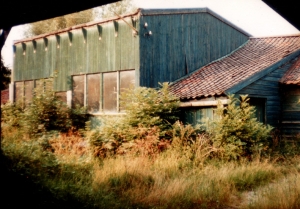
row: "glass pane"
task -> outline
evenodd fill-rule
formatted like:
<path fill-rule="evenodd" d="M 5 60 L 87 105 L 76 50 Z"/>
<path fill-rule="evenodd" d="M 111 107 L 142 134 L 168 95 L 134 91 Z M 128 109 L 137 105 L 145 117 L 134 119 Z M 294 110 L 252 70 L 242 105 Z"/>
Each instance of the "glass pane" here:
<path fill-rule="evenodd" d="M 32 100 L 33 96 L 34 85 L 34 81 L 25 81 L 25 104 L 29 104 Z"/>
<path fill-rule="evenodd" d="M 56 92 L 55 94 L 58 99 L 65 103 L 67 103 L 67 92 Z"/>
<path fill-rule="evenodd" d="M 72 79 L 72 94 L 73 92 L 72 99 L 72 108 L 75 108 L 76 106 L 77 105 L 84 106 L 84 75 L 81 75 L 77 76 L 73 76 Z"/>
<path fill-rule="evenodd" d="M 103 76 L 103 110 L 106 111 L 113 111 L 113 112 L 117 111 L 117 72 L 113 72 L 111 73 L 104 73 Z"/>
<path fill-rule="evenodd" d="M 100 109 L 100 74 L 89 74 L 91 75 L 87 75 L 87 101 L 88 111 L 91 112 L 98 112 Z"/>
<path fill-rule="evenodd" d="M 23 94 L 24 89 L 23 86 L 23 82 L 15 82 L 15 88 L 14 101 L 17 102 L 21 102 L 23 98 L 24 95 Z"/>
<path fill-rule="evenodd" d="M 127 89 L 131 87 L 134 87 L 135 85 L 135 71 L 133 70 L 129 70 L 131 71 L 121 71 L 120 74 L 120 93 L 121 95 L 123 91 L 124 92 Z M 124 109 L 120 104 L 120 111 L 124 111 Z"/>

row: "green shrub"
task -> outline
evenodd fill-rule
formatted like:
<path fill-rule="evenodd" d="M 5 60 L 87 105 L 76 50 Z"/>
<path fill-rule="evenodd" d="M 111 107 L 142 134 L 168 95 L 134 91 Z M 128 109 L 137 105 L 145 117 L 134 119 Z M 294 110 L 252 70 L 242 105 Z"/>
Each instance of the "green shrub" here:
<path fill-rule="evenodd" d="M 156 126 L 164 133 L 169 130 L 173 123 L 174 123 L 178 120 L 178 116 L 179 98 L 176 97 L 169 92 L 169 83 L 163 83 L 159 89 L 148 88 L 144 87 L 139 87 L 125 91 L 121 96 L 121 106 L 123 106 L 126 111 L 126 115 L 123 121 L 130 126 L 135 127 L 142 125 L 146 127 L 151 127 Z"/>
<path fill-rule="evenodd" d="M 220 102 L 216 112 L 218 119 L 213 122 L 208 128 L 209 133 L 213 142 L 213 146 L 219 150 L 219 157 L 221 157 L 228 160 L 233 159 L 237 159 L 241 157 L 246 157 L 251 158 L 254 153 L 258 153 L 264 149 L 266 149 L 268 145 L 268 140 L 272 127 L 263 124 L 258 121 L 255 116 L 255 107 L 249 105 L 249 99 L 246 94 L 241 96 L 239 100 L 232 95 L 229 98 L 229 102 L 228 106 L 223 107 Z"/>
<path fill-rule="evenodd" d="M 37 134 L 43 134 L 49 131 L 53 131 L 53 130 L 65 132 L 72 128 L 77 130 L 84 127 L 87 120 L 88 119 L 84 108 L 80 108 L 72 109 L 68 108 L 67 105 L 56 97 L 53 91 L 45 91 L 41 88 L 35 88 L 34 96 L 31 102 L 27 104 L 21 102 L 17 103 L 9 103 L 1 107 L 2 121 L 3 126 L 9 129 L 13 128 L 17 128 L 21 132 L 30 136 L 33 136 Z"/>
<path fill-rule="evenodd" d="M 151 155 L 157 152 L 166 146 L 159 142 L 170 139 L 172 136 L 173 123 L 178 120 L 178 116 L 179 99 L 170 93 L 168 87 L 169 87 L 168 83 L 163 83 L 159 89 L 157 89 L 142 87 L 132 88 L 124 92 L 121 96 L 121 107 L 125 109 L 126 113 L 121 117 L 105 119 L 99 129 L 94 131 L 88 136 L 95 148 L 95 152 L 97 156 L 104 157 L 108 155 L 119 153 L 123 154 L 127 152 L 143 154 L 147 153 Z M 144 147 L 142 149 L 142 143 Z"/>

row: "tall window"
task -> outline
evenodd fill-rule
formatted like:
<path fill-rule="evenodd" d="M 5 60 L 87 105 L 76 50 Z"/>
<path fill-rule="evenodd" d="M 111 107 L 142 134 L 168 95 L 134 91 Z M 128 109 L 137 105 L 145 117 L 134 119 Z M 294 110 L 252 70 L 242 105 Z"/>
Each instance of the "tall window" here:
<path fill-rule="evenodd" d="M 81 106 L 86 106 L 90 113 L 105 112 L 120 112 L 122 109 L 119 103 L 119 95 L 126 89 L 135 84 L 135 70 L 127 70 L 125 71 L 119 71 L 102 73 L 81 75 L 77 75 L 73 76 L 73 80 L 72 93 L 73 93 L 72 104 L 73 107 L 78 104 Z"/>

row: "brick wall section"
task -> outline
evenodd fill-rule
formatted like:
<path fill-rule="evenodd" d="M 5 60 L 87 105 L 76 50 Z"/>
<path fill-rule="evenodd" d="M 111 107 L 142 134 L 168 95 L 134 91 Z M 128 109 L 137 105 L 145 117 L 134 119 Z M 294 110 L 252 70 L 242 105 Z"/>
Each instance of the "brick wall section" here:
<path fill-rule="evenodd" d="M 7 103 L 9 100 L 9 89 L 5 89 L 7 90 L 2 90 L 1 93 L 1 105 Z"/>

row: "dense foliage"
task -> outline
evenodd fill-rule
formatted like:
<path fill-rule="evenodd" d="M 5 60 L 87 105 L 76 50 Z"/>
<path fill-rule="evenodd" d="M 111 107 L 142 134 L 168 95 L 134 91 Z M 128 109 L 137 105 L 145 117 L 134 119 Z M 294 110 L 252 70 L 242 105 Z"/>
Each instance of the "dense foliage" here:
<path fill-rule="evenodd" d="M 15 129 L 24 134 L 29 134 L 27 135 L 33 136 L 37 134 L 45 134 L 46 132 L 53 131 L 66 132 L 72 128 L 76 130 L 81 129 L 85 127 L 85 123 L 88 119 L 86 114 L 85 109 L 81 108 L 73 109 L 68 108 L 66 104 L 56 97 L 53 91 L 44 91 L 43 87 L 36 87 L 34 95 L 30 103 L 25 104 L 24 99 L 16 103 L 7 103 L 1 107 L 2 123 L 4 130 L 9 129 Z"/>
<path fill-rule="evenodd" d="M 0 68 L 1 72 L 1 83 L 0 90 L 2 90 L 7 89 L 11 79 L 10 80 L 11 73 L 11 69 L 10 69 L 4 65 L 2 58 L 2 55 L 1 58 Z"/>
<path fill-rule="evenodd" d="M 232 97 L 227 107 L 219 106 L 217 111 L 220 118 L 207 128 L 208 133 L 202 133 L 196 128 L 190 125 L 185 125 L 178 121 L 177 114 L 179 100 L 168 92 L 168 84 L 164 83 L 160 89 L 136 88 L 124 93 L 122 107 L 128 112 L 124 116 L 104 121 L 102 125 L 94 130 L 86 129 L 83 134 L 75 130 L 83 126 L 85 121 L 80 108 L 74 113 L 58 100 L 52 92 L 36 91 L 35 96 L 31 103 L 23 104 L 11 104 L 2 106 L 2 150 L 1 163 L 8 172 L 5 181 L 14 182 L 11 173 L 19 175 L 36 188 L 34 193 L 29 193 L 28 187 L 23 188 L 29 196 L 38 197 L 38 201 L 32 201 L 28 208 L 226 208 L 300 208 L 299 146 L 286 145 L 289 149 L 281 152 L 295 153 L 293 157 L 286 158 L 278 155 L 265 158 L 245 158 L 266 147 L 267 133 L 271 130 L 253 119 L 253 107 L 249 106 L 247 97 L 243 96 L 240 101 Z M 18 181 L 17 190 L 8 194 L 15 199 L 19 199 L 22 182 Z M 11 192 L 11 183 L 4 189 Z M 19 208 L 13 206 L 16 201 L 10 204 L 10 208 Z M 54 198 L 44 198 L 45 194 Z M 5 205 L 8 198 L 3 197 Z M 54 129 L 56 134 L 50 134 Z M 72 129 L 64 133 L 68 128 Z"/>
<path fill-rule="evenodd" d="M 98 155 L 105 156 L 108 151 L 114 153 L 123 153 L 132 149 L 137 146 L 136 142 L 140 144 L 146 138 L 148 149 L 152 149 L 158 150 L 160 146 L 165 147 L 165 140 L 172 138 L 172 134 L 173 124 L 179 119 L 178 115 L 179 99 L 171 94 L 168 89 L 169 85 L 168 83 L 163 83 L 159 89 L 140 87 L 129 89 L 121 94 L 121 107 L 127 112 L 121 117 L 104 119 L 102 126 L 98 130 L 94 130 L 89 136 L 92 142 L 96 147 Z M 156 152 L 157 151 L 152 150 L 151 153 Z"/>
<path fill-rule="evenodd" d="M 86 23 L 94 20 L 94 14 L 93 9 L 90 9 L 82 11 L 79 12 L 61 16 L 45 20 L 32 23 L 28 25 L 24 35 L 27 37 L 35 36 L 38 35 L 51 32 L 70 27 L 84 23 Z"/>
<path fill-rule="evenodd" d="M 268 140 L 270 137 L 270 133 L 272 129 L 269 125 L 265 125 L 258 121 L 255 115 L 255 107 L 249 105 L 249 99 L 247 95 L 243 95 L 238 99 L 232 95 L 229 98 L 229 105 L 224 107 L 219 103 L 216 113 L 218 119 L 213 122 L 208 128 L 208 132 L 210 133 L 213 144 L 213 146 L 219 150 L 218 154 L 222 156 L 222 158 L 229 159 L 237 159 L 241 157 L 246 157 L 251 158 L 254 153 L 256 154 L 268 147 Z"/>

